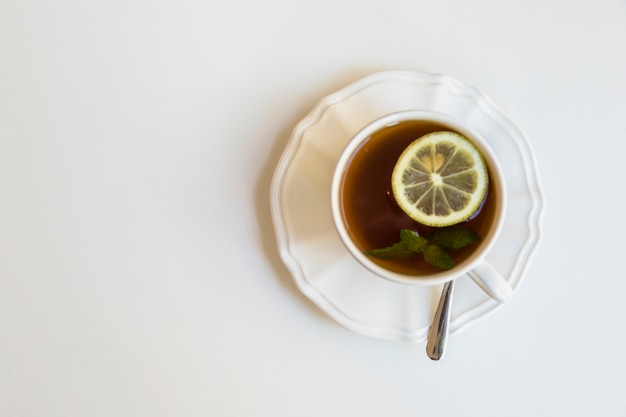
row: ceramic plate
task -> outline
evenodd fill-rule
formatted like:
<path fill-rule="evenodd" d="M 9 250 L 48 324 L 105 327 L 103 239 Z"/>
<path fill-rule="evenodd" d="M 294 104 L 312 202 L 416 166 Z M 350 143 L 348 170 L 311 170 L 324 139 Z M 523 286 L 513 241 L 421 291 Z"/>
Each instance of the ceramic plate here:
<path fill-rule="evenodd" d="M 331 217 L 330 201 L 331 183 L 334 167 L 343 149 L 354 134 L 373 120 L 390 113 L 403 110 L 427 110 L 440 112 L 456 118 L 479 133 L 486 139 L 501 163 L 508 189 L 506 215 L 501 235 L 486 258 L 507 280 L 514 292 L 518 289 L 540 237 L 540 224 L 543 201 L 532 150 L 523 133 L 482 93 L 447 76 L 401 71 L 389 71 L 370 75 L 326 97 L 295 127 L 274 174 L 271 191 L 271 208 L 280 254 L 300 290 L 332 318 L 350 330 L 372 337 L 420 342 L 425 340 L 442 289 L 441 285 L 427 287 L 407 286 L 383 279 L 365 269 L 349 254 L 339 239 Z M 502 306 L 487 296 L 466 274 L 457 279 L 450 329 L 452 335 Z"/>

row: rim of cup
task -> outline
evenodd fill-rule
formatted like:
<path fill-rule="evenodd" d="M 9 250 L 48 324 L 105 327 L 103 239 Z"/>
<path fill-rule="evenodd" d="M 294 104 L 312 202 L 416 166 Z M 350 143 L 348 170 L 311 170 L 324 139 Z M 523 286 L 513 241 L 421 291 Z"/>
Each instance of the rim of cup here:
<path fill-rule="evenodd" d="M 506 210 L 506 189 L 504 176 L 500 165 L 491 148 L 481 135 L 455 118 L 442 113 L 426 110 L 405 110 L 385 115 L 369 123 L 352 137 L 340 155 L 333 174 L 331 189 L 331 206 L 334 225 L 344 246 L 357 261 L 368 270 L 381 277 L 399 283 L 409 285 L 436 285 L 452 280 L 465 274 L 480 263 L 492 248 L 501 230 Z M 427 121 L 443 125 L 450 130 L 455 131 L 465 136 L 473 142 L 480 150 L 488 167 L 490 180 L 496 197 L 494 202 L 495 206 L 493 223 L 486 236 L 482 236 L 478 247 L 465 259 L 451 269 L 439 271 L 425 275 L 408 275 L 386 269 L 373 261 L 362 252 L 352 240 L 345 224 L 342 212 L 341 189 L 347 165 L 353 154 L 373 133 L 390 126 L 403 122 L 412 120 Z"/>

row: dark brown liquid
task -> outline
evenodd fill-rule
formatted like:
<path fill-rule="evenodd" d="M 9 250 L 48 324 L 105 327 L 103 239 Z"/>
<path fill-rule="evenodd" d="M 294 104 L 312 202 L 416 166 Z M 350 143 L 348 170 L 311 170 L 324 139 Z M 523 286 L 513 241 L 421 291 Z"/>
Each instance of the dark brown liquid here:
<path fill-rule="evenodd" d="M 415 230 L 422 236 L 426 236 L 435 229 L 419 224 L 406 215 L 396 202 L 391 190 L 391 180 L 392 172 L 398 158 L 405 148 L 416 139 L 431 132 L 451 129 L 445 126 L 424 121 L 409 121 L 386 127 L 375 133 L 356 150 L 348 164 L 342 186 L 342 206 L 344 218 L 348 231 L 356 245 L 363 251 L 390 246 L 399 241 L 400 230 L 405 228 Z M 409 275 L 420 275 L 440 271 L 429 265 L 420 256 L 404 260 L 383 260 L 372 258 L 373 261 L 390 270 Z M 473 230 L 483 237 L 487 232 L 495 209 L 490 189 L 480 209 L 471 219 L 460 225 Z M 467 257 L 478 244 L 449 253 L 457 264 Z"/>

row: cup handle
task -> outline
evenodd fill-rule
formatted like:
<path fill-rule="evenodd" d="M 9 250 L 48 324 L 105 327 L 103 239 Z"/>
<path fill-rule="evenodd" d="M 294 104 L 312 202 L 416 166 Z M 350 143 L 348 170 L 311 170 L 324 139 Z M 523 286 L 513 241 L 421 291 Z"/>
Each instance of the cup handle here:
<path fill-rule="evenodd" d="M 503 303 L 509 300 L 513 297 L 513 290 L 501 274 L 488 262 L 483 260 L 480 264 L 467 273 L 478 286 L 493 299 L 501 303 Z"/>

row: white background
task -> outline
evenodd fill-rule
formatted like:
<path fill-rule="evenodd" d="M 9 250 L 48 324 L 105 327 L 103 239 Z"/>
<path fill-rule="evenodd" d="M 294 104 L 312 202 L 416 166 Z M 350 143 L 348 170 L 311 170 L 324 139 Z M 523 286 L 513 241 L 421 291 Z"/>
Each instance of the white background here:
<path fill-rule="evenodd" d="M 624 156 L 626 152 L 626 0 L 407 1 L 331 0 L 308 2 L 282 0 L 217 2 L 212 0 L 0 1 L 0 417 L 321 416 L 626 416 L 626 338 L 622 319 L 626 316 Z M 273 170 L 295 124 L 324 96 L 372 72 L 391 69 L 444 73 L 483 90 L 525 131 L 536 153 L 546 200 L 542 243 L 515 298 L 503 308 L 451 339 L 446 358 L 437 363 L 427 359 L 423 344 L 377 340 L 354 334 L 332 321 L 298 291 L 278 256 L 269 208 L 269 186 Z"/>

